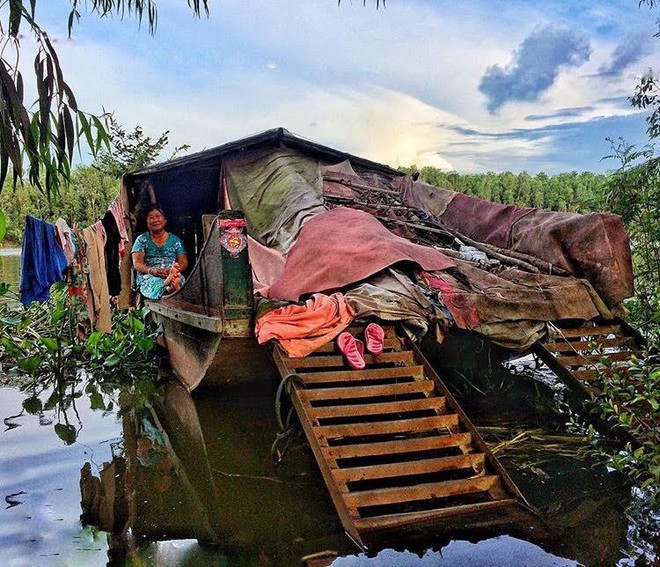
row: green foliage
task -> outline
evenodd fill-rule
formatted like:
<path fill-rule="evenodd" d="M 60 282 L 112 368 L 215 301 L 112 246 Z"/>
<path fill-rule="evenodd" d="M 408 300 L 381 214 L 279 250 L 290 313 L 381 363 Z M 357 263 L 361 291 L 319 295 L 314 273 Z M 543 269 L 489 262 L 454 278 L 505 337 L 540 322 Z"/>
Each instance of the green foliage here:
<path fill-rule="evenodd" d="M 13 185 L 25 179 L 49 197 L 58 193 L 62 182 L 69 178 L 74 151 L 85 144 L 95 156 L 104 147 L 109 149 L 109 141 L 104 122 L 107 115 L 88 114 L 79 109 L 73 91 L 66 82 L 58 56 L 47 32 L 36 19 L 37 0 L 3 0 L 0 6 L 6 7 L 0 20 L 0 141 L 0 190 L 11 168 Z M 70 0 L 71 8 L 68 18 L 68 31 L 71 36 L 74 23 L 80 19 L 82 8 L 101 17 L 114 15 L 135 17 L 140 23 L 146 15 L 151 33 L 155 31 L 157 23 L 157 9 L 155 0 Z M 33 103 L 25 101 L 25 79 L 19 69 L 22 36 L 26 26 L 36 45 L 36 53 L 33 64 L 35 85 L 38 98 Z M 187 0 L 188 5 L 198 17 L 202 9 L 208 14 L 208 0 Z M 27 163 L 27 176 L 22 171 Z"/>
<path fill-rule="evenodd" d="M 146 136 L 140 126 L 135 127 L 133 133 L 129 133 L 113 118 L 109 118 L 109 150 L 103 150 L 91 166 L 79 166 L 71 174 L 68 183 L 61 186 L 58 195 L 50 199 L 35 187 L 20 183 L 15 187 L 8 186 L 0 195 L 0 210 L 6 215 L 7 223 L 6 239 L 15 245 L 21 242 L 25 216 L 29 214 L 53 222 L 60 217 L 65 219 L 70 226 L 75 222 L 82 227 L 90 226 L 104 215 L 108 207 L 119 192 L 121 175 L 125 172 L 150 165 L 156 161 L 168 143 L 168 132 L 164 132 L 154 142 L 150 136 Z M 187 149 L 187 144 L 174 149 L 172 158 L 180 151 Z M 2 228 L 2 217 L 0 213 L 0 232 Z"/>
<path fill-rule="evenodd" d="M 594 452 L 610 466 L 624 474 L 637 486 L 651 489 L 656 500 L 660 497 L 660 408 L 660 358 L 647 355 L 639 358 L 633 357 L 631 366 L 625 374 L 617 372 L 610 374 L 602 372 L 595 384 L 600 392 L 591 399 L 590 404 L 592 413 L 609 423 L 613 429 L 623 432 L 626 436 L 637 441 L 627 443 L 615 453 L 605 449 L 601 441 L 594 437 L 592 441 Z M 660 342 L 654 348 L 660 347 Z"/>
<path fill-rule="evenodd" d="M 110 146 L 109 150 L 102 150 L 94 163 L 94 167 L 106 175 L 118 179 L 125 173 L 145 167 L 155 162 L 169 141 L 168 135 L 169 131 L 162 133 L 156 141 L 152 142 L 151 138 L 144 134 L 142 127 L 136 126 L 133 132 L 128 133 L 112 116 L 109 120 L 109 132 Z M 180 151 L 188 149 L 190 145 L 183 145 L 176 148 L 170 160 Z"/>
<path fill-rule="evenodd" d="M 511 172 L 475 174 L 460 174 L 456 172 L 447 172 L 428 166 L 419 170 L 420 179 L 426 183 L 472 196 L 504 204 L 513 204 L 523 207 L 532 207 L 567 212 L 586 213 L 603 210 L 608 205 L 605 196 L 608 176 L 586 172 L 579 173 L 575 171 L 552 176 L 542 173 L 532 176 L 526 172 L 515 174 Z M 400 169 L 400 171 L 411 174 L 418 170 L 415 166 Z"/>
<path fill-rule="evenodd" d="M 78 429 L 69 422 L 70 409 L 76 415 L 75 406 L 78 399 L 87 396 L 93 409 L 110 410 L 116 405 L 116 396 L 119 388 L 139 392 L 145 399 L 157 389 L 153 376 L 153 351 L 155 344 L 156 331 L 153 322 L 145 323 L 146 312 L 142 310 L 115 312 L 113 316 L 113 330 L 111 334 L 95 332 L 86 337 L 84 331 L 87 312 L 79 297 L 69 295 L 65 283 L 53 285 L 51 300 L 44 302 L 34 302 L 26 309 L 19 303 L 17 294 L 6 284 L 0 285 L 0 362 L 15 366 L 23 376 L 22 389 L 28 394 L 23 406 L 27 413 L 38 414 L 55 409 L 58 417 L 55 432 L 67 445 L 75 441 Z"/>
<path fill-rule="evenodd" d="M 636 323 L 648 332 L 653 332 L 660 321 L 660 213 L 658 208 L 660 201 L 660 163 L 653 156 L 652 147 L 639 150 L 620 139 L 616 144 L 610 139 L 613 151 L 612 156 L 620 161 L 620 168 L 610 176 L 608 200 L 612 211 L 622 216 L 631 242 L 636 292 L 635 303 Z"/>
<path fill-rule="evenodd" d="M 8 187 L 0 195 L 0 209 L 6 214 L 7 222 L 6 239 L 20 245 L 26 214 L 54 222 L 57 218 L 62 217 L 71 225 L 76 222 L 82 227 L 89 226 L 102 217 L 119 190 L 119 181 L 90 166 L 80 166 L 72 174 L 69 183 L 61 187 L 59 195 L 53 199 L 49 199 L 34 186 L 19 184 L 14 188 Z"/>

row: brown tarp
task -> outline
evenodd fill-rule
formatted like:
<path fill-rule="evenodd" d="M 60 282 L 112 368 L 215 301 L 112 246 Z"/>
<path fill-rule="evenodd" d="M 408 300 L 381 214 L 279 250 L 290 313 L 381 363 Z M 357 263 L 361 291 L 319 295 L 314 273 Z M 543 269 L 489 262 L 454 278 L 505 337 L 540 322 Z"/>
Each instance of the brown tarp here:
<path fill-rule="evenodd" d="M 415 244 L 390 232 L 370 214 L 346 207 L 339 207 L 317 215 L 308 221 L 302 229 L 295 244 L 290 251 L 282 274 L 270 289 L 270 297 L 281 300 L 296 301 L 304 294 L 337 290 L 365 279 L 387 267 L 402 261 L 412 262 L 427 270 L 442 270 L 454 265 L 453 261 L 435 249 Z"/>
<path fill-rule="evenodd" d="M 400 189 L 404 203 L 421 209 L 449 227 L 472 239 L 499 247 L 525 253 L 562 268 L 577 277 L 588 279 L 609 307 L 614 307 L 624 299 L 633 295 L 632 267 L 630 245 L 620 216 L 607 213 L 596 213 L 585 215 L 549 211 L 495 203 L 418 182 L 414 182 L 408 177 L 395 180 L 394 185 Z"/>
<path fill-rule="evenodd" d="M 493 274 L 479 268 L 472 263 L 457 259 L 455 270 L 421 274 L 421 279 L 428 287 L 437 291 L 441 300 L 450 311 L 458 327 L 475 331 L 502 345 L 510 348 L 525 349 L 545 334 L 545 322 L 569 319 L 579 319 L 587 321 L 604 313 L 600 311 L 598 297 L 588 281 L 575 278 L 535 274 L 512 268 Z"/>

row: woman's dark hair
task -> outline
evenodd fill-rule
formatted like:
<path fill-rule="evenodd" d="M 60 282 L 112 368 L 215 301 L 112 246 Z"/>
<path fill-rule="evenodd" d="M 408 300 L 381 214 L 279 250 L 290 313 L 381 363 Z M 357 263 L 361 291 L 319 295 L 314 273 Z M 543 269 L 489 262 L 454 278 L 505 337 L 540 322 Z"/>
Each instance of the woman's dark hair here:
<path fill-rule="evenodd" d="M 160 212 L 166 219 L 167 217 L 166 213 L 165 212 L 161 206 L 157 204 L 149 204 L 143 211 L 143 218 L 146 222 L 147 215 L 152 211 L 156 210 Z"/>

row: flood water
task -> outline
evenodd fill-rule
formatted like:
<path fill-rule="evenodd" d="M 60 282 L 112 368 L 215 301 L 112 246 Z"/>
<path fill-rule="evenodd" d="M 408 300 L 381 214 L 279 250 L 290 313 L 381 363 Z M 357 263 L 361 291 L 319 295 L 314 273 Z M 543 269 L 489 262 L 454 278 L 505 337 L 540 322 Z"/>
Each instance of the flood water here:
<path fill-rule="evenodd" d="M 593 463 L 579 451 L 580 441 L 556 430 L 561 418 L 549 418 L 538 405 L 538 385 L 501 369 L 492 371 L 484 382 L 463 397 L 464 407 L 492 447 L 500 445 L 497 455 L 531 505 L 538 510 L 539 525 L 510 526 L 504 531 L 458 529 L 436 536 L 431 529 L 400 541 L 383 540 L 364 553 L 345 535 L 304 436 L 296 437 L 281 463 L 275 463 L 270 453 L 277 429 L 274 408 L 276 384 L 259 380 L 218 391 L 196 391 L 192 397 L 174 383 L 164 383 L 153 393 L 131 391 L 107 393 L 116 403 L 112 411 L 94 410 L 84 390 L 84 376 L 75 391 L 84 392 L 66 410 L 49 391 L 40 394 L 47 409 L 37 411 L 26 401 L 31 393 L 19 390 L 16 377 L 7 369 L 0 382 L 0 410 L 5 424 L 0 439 L 0 487 L 5 502 L 0 521 L 0 546 L 3 566 L 97 566 L 108 565 L 185 566 L 298 566 L 306 556 L 310 565 L 356 566 L 427 565 L 492 566 L 651 565 L 659 543 L 638 515 L 648 518 L 648 510 L 635 510 L 635 493 L 617 475 Z M 0 254 L 0 275 L 11 282 L 18 282 L 18 255 Z M 517 432 L 530 432 L 523 442 L 500 446 L 501 440 L 514 438 Z M 64 427 L 75 431 L 75 442 L 65 443 L 60 435 Z"/>

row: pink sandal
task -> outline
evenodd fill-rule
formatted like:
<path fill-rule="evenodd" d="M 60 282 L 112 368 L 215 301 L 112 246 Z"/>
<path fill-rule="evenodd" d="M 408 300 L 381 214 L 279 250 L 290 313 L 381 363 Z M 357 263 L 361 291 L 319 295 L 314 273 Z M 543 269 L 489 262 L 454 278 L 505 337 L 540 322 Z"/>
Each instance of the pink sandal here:
<path fill-rule="evenodd" d="M 366 364 L 363 357 L 364 353 L 364 343 L 348 332 L 342 332 L 337 338 L 337 345 L 344 356 L 348 365 L 354 369 L 361 369 L 365 368 Z"/>
<path fill-rule="evenodd" d="M 385 335 L 383 328 L 376 323 L 369 323 L 365 329 L 364 333 L 367 351 L 377 356 L 383 352 Z"/>

